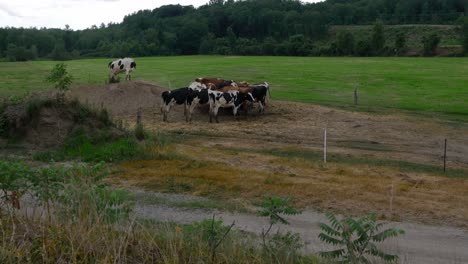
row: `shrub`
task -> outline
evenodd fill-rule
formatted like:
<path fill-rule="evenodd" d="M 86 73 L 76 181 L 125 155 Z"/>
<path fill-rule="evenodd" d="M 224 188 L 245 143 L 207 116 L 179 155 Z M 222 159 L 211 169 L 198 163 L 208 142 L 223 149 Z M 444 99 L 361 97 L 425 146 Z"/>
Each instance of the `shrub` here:
<path fill-rule="evenodd" d="M 25 193 L 28 188 L 28 179 L 32 172 L 24 163 L 18 162 L 9 162 L 0 160 L 0 189 L 2 193 L 0 195 L 0 201 L 7 206 L 8 209 L 11 204 L 13 207 L 20 208 L 19 200 L 21 196 Z M 1 207 L 0 210 L 1 213 Z"/>
<path fill-rule="evenodd" d="M 440 42 L 440 38 L 436 33 L 432 33 L 432 34 L 424 36 L 422 39 L 423 45 L 423 55 L 426 56 L 432 56 L 436 55 L 437 48 Z"/>
<path fill-rule="evenodd" d="M 114 222 L 126 218 L 131 210 L 131 205 L 129 202 L 129 194 L 122 190 L 110 188 L 102 181 L 108 176 L 109 172 L 105 167 L 104 163 L 100 163 L 93 166 L 81 165 L 75 165 L 68 170 L 66 180 L 63 185 L 63 190 L 60 197 L 60 213 L 75 221 L 86 219 L 93 222 L 98 220 L 110 222 Z"/>
<path fill-rule="evenodd" d="M 338 33 L 337 38 L 337 47 L 336 47 L 338 55 L 352 55 L 354 52 L 354 37 L 350 32 L 346 31 L 342 31 Z"/>
<path fill-rule="evenodd" d="M 406 35 L 402 32 L 401 32 L 397 34 L 395 41 L 395 49 L 396 55 L 402 55 L 405 53 L 406 49 Z"/>
<path fill-rule="evenodd" d="M 466 56 L 468 53 L 468 18 L 464 18 L 462 21 L 462 31 L 461 29 L 462 35 L 462 41 L 463 51 Z"/>
<path fill-rule="evenodd" d="M 374 55 L 381 55 L 383 49 L 385 44 L 384 27 L 382 21 L 378 20 L 374 25 L 371 40 L 372 38 L 372 46 L 374 53 Z"/>
<path fill-rule="evenodd" d="M 336 250 L 324 252 L 320 252 L 321 257 L 334 259 L 346 263 L 369 263 L 368 256 L 373 256 L 378 257 L 388 262 L 393 262 L 398 260 L 398 256 L 387 254 L 378 249 L 375 243 L 381 242 L 390 237 L 394 237 L 400 234 L 405 234 L 403 230 L 392 228 L 380 231 L 383 225 L 382 223 L 376 223 L 376 214 L 370 214 L 356 220 L 352 218 L 346 218 L 339 221 L 335 215 L 329 213 L 327 216 L 331 224 L 330 226 L 322 223 L 320 225 L 321 230 L 325 232 L 319 234 L 319 239 L 329 244 L 342 247 Z"/>
<path fill-rule="evenodd" d="M 55 65 L 52 69 L 50 73 L 46 78 L 46 81 L 53 84 L 56 89 L 58 89 L 57 99 L 60 100 L 58 101 L 63 100 L 64 92 L 67 91 L 72 83 L 73 77 L 69 74 L 67 70 L 67 66 L 63 63 L 60 63 Z"/>
<path fill-rule="evenodd" d="M 145 139 L 146 137 L 146 133 L 142 124 L 141 123 L 137 123 L 134 130 L 134 135 L 136 139 L 140 140 L 140 141 Z"/>

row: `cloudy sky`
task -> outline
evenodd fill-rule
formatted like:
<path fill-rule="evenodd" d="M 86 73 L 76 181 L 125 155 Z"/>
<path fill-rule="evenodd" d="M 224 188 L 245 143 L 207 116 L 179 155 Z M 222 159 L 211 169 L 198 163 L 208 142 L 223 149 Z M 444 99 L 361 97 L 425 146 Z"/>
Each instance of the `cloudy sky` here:
<path fill-rule="evenodd" d="M 153 9 L 162 5 L 172 4 L 191 5 L 197 7 L 208 2 L 210 0 L 108 0 L 0 0 L 0 27 L 12 26 L 13 27 L 43 27 L 64 28 L 66 23 L 73 29 L 83 29 L 95 25 L 99 26 L 103 22 L 106 24 L 110 22 L 121 22 L 124 16 L 143 9 Z M 305 2 L 317 2 L 321 0 L 306 0 Z"/>

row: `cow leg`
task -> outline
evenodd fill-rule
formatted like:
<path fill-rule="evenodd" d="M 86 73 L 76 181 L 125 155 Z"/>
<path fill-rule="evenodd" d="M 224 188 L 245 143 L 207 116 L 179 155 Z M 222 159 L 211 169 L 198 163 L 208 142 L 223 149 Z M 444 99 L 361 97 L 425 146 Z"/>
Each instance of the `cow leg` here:
<path fill-rule="evenodd" d="M 170 111 L 171 105 L 172 104 L 167 104 L 165 107 L 164 112 L 163 121 L 167 121 L 167 116 Z"/>
<path fill-rule="evenodd" d="M 216 123 L 219 123 L 218 117 L 218 113 L 219 107 L 215 107 L 213 111 L 213 115 L 215 116 Z"/>
<path fill-rule="evenodd" d="M 192 115 L 195 108 L 198 104 L 198 101 L 194 100 L 190 106 L 189 109 L 189 120 L 191 123 L 192 119 Z"/>
<path fill-rule="evenodd" d="M 237 114 L 238 108 L 241 106 L 237 107 L 233 107 L 233 114 L 235 118 L 236 121 L 238 121 L 238 117 Z"/>
<path fill-rule="evenodd" d="M 259 113 L 263 113 L 264 109 L 264 101 L 262 102 L 263 101 L 259 101 Z"/>

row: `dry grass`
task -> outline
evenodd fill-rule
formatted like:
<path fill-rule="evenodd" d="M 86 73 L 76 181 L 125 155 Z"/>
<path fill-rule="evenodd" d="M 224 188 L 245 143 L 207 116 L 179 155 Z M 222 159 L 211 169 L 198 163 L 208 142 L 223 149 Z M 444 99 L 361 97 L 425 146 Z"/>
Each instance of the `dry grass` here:
<path fill-rule="evenodd" d="M 177 152 L 186 154 L 191 159 L 183 160 L 155 160 L 128 162 L 123 164 L 116 177 L 124 182 L 157 191 L 181 192 L 202 196 L 218 197 L 228 200 L 234 197 L 244 199 L 249 202 L 257 201 L 263 195 L 271 194 L 294 197 L 297 206 L 323 210 L 330 210 L 340 213 L 355 215 L 363 214 L 373 211 L 378 213 L 381 218 L 400 221 L 414 221 L 424 223 L 450 225 L 468 228 L 468 210 L 465 206 L 468 202 L 468 178 L 450 178 L 435 176 L 425 173 L 405 172 L 389 167 L 339 163 L 328 163 L 325 167 L 321 162 L 298 158 L 282 158 L 263 153 L 248 153 L 226 148 L 208 147 L 192 142 L 188 145 L 177 145 Z"/>
<path fill-rule="evenodd" d="M 139 222 L 130 220 L 113 224 L 107 224 L 103 222 L 93 222 L 81 221 L 73 222 L 63 219 L 41 220 L 17 215 L 13 218 L 3 215 L 0 219 L 0 263 L 7 263 L 210 263 L 212 259 L 212 253 L 209 248 L 209 244 L 201 233 L 189 226 L 164 223 Z M 264 256 L 259 246 L 255 244 L 255 241 L 237 232 L 233 232 L 220 246 L 215 257 L 215 263 L 270 263 L 268 258 Z M 293 263 L 291 260 L 285 263 Z"/>

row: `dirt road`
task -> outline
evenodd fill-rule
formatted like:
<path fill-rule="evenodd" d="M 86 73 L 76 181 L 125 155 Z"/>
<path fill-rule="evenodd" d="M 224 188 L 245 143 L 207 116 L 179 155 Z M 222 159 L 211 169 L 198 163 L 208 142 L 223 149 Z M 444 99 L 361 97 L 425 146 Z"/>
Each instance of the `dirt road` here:
<path fill-rule="evenodd" d="M 387 222 L 386 227 L 396 227 L 405 230 L 405 234 L 399 237 L 390 239 L 382 246 L 385 252 L 399 255 L 401 263 L 429 264 L 468 263 L 468 233 L 459 229 L 447 227 L 439 227 L 406 223 Z M 145 219 L 152 219 L 160 221 L 171 221 L 179 223 L 189 223 L 211 218 L 214 213 L 218 218 L 223 220 L 226 225 L 235 221 L 235 225 L 238 229 L 254 233 L 260 234 L 263 228 L 268 226 L 268 220 L 252 214 L 240 213 L 232 213 L 210 209 L 200 209 L 173 207 L 169 205 L 157 203 L 153 204 L 136 202 L 135 215 Z M 318 224 L 322 222 L 327 223 L 326 215 L 308 210 L 299 215 L 286 217 L 290 222 L 290 226 L 282 225 L 278 226 L 281 231 L 291 231 L 300 234 L 305 244 L 304 253 L 316 253 L 322 250 L 332 249 L 317 238 L 320 231 Z M 173 200 L 188 200 L 205 201 L 207 199 L 185 195 L 166 194 L 137 191 L 133 191 L 140 196 L 156 197 Z"/>

